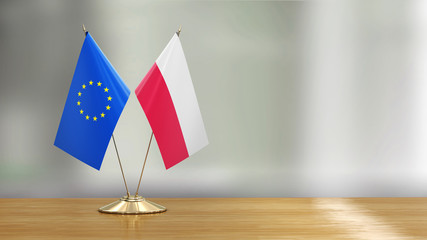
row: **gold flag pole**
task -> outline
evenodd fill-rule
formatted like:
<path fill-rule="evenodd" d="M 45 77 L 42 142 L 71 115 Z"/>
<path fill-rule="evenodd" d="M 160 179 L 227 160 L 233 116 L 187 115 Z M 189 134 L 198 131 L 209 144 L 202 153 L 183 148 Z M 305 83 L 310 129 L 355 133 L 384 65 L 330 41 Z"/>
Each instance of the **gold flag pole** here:
<path fill-rule="evenodd" d="M 127 195 L 112 203 L 98 209 L 98 211 L 103 213 L 122 214 L 140 214 L 159 213 L 167 211 L 166 207 L 160 205 L 153 202 L 149 201 L 142 197 L 138 195 L 138 192 L 142 178 L 146 163 L 146 162 L 151 144 L 153 135 L 154 134 L 152 131 L 150 138 L 145 157 L 138 185 L 136 190 L 135 195 L 129 195 L 129 192 L 127 191 Z M 181 25 L 176 33 L 179 38 L 181 30 Z M 127 190 L 127 184 L 125 180 L 125 185 Z M 85 28 L 83 24 L 83 29 L 86 33 Z M 123 170 L 122 168 L 123 179 L 124 177 Z M 113 136 L 113 140 L 115 144 L 115 142 Z M 120 164 L 120 158 L 119 161 Z"/>
<path fill-rule="evenodd" d="M 135 196 L 138 196 L 138 193 L 139 189 L 143 174 L 145 168 L 146 162 L 148 155 L 151 144 L 152 139 L 154 132 L 152 132 L 150 138 L 148 146 L 145 157 L 142 169 L 140 176 L 140 177 L 136 191 Z"/>
<path fill-rule="evenodd" d="M 127 194 L 128 199 L 130 196 L 130 195 L 127 184 L 124 173 L 123 169 L 119 155 L 115 140 L 114 135 L 113 133 L 112 136 L 112 137 L 114 145 L 118 160 L 121 171 L 125 186 Z"/>
<path fill-rule="evenodd" d="M 179 38 L 179 36 L 182 28 L 181 24 L 177 32 L 176 33 Z"/>
<path fill-rule="evenodd" d="M 142 178 L 146 163 L 147 158 L 151 144 L 152 139 L 154 132 L 152 132 L 150 138 L 148 146 L 145 157 L 142 169 L 139 180 L 135 195 L 136 196 L 138 196 L 138 192 L 140 187 L 140 185 Z M 182 27 L 180 24 L 178 31 L 176 33 L 178 37 L 179 37 Z"/>
<path fill-rule="evenodd" d="M 82 28 L 85 34 L 85 37 L 87 35 L 88 31 L 86 29 L 84 24 L 82 24 Z"/>

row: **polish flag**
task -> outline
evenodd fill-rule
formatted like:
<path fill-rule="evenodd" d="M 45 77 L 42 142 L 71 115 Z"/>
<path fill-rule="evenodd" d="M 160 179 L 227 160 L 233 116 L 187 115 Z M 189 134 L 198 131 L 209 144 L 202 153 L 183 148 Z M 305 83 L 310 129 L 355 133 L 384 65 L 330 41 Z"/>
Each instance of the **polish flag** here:
<path fill-rule="evenodd" d="M 208 141 L 203 121 L 194 89 L 182 47 L 178 35 L 174 35 L 147 74 L 135 90 L 136 95 L 143 109 L 153 131 L 163 159 L 166 169 L 168 169 L 195 153 L 207 145 Z"/>

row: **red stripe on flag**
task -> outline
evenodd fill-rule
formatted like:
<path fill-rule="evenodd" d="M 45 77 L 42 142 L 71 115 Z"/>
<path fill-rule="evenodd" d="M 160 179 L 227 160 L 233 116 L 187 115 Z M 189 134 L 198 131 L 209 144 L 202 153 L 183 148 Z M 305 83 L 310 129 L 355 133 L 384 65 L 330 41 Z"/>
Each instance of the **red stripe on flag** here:
<path fill-rule="evenodd" d="M 138 99 L 146 115 L 154 134 L 162 156 L 166 169 L 170 168 L 183 160 L 189 156 L 174 105 L 168 89 L 163 77 L 156 63 L 155 63 L 136 89 L 135 92 Z"/>

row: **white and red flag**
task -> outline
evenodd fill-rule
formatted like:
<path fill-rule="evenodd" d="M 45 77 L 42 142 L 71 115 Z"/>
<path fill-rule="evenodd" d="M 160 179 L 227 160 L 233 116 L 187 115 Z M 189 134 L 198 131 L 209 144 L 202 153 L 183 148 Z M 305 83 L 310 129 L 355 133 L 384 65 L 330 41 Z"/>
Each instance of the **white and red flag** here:
<path fill-rule="evenodd" d="M 180 40 L 177 34 L 174 35 L 149 71 L 135 90 L 136 95 L 143 109 L 153 131 L 163 159 L 166 169 L 170 168 L 198 151 L 207 145 L 208 141 L 203 121 L 187 64 L 181 44 Z"/>

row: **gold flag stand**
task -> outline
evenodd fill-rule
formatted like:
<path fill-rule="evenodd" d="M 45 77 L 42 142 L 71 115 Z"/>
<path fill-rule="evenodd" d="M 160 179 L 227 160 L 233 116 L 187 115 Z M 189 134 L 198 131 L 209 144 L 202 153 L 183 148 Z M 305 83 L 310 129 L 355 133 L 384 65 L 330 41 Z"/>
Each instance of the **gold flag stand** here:
<path fill-rule="evenodd" d="M 142 214 L 159 213 L 167 211 L 166 207 L 160 205 L 156 203 L 149 201 L 142 197 L 138 195 L 138 191 L 141 181 L 149 151 L 153 135 L 153 132 L 152 132 L 144 161 L 139 181 L 137 189 L 135 195 L 129 195 L 129 194 L 120 159 L 117 149 L 114 137 L 113 135 L 113 140 L 116 151 L 118 158 L 120 167 L 122 172 L 125 185 L 127 191 L 127 195 L 114 202 L 102 207 L 97 210 L 102 213 L 123 214 Z"/>
<path fill-rule="evenodd" d="M 120 159 L 115 140 L 113 134 L 112 136 L 115 148 L 126 189 L 127 195 L 114 202 L 102 207 L 97 210 L 102 213 L 119 214 L 142 214 L 159 213 L 167 211 L 166 207 L 162 206 L 158 204 L 147 200 L 141 196 L 138 195 L 138 189 L 139 191 L 141 181 L 152 140 L 153 136 L 153 132 L 152 132 L 144 161 L 137 189 L 135 195 L 130 195 L 128 189 L 126 181 Z M 83 23 L 82 26 L 86 36 L 87 35 L 87 31 Z M 181 30 L 181 25 L 176 33 L 179 37 Z"/>
<path fill-rule="evenodd" d="M 103 213 L 124 214 L 140 214 L 159 213 L 167 211 L 165 207 L 155 203 L 147 200 L 140 196 L 131 195 L 129 196 L 125 196 L 114 202 L 98 209 L 98 211 Z"/>

